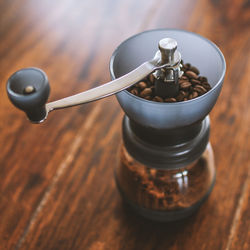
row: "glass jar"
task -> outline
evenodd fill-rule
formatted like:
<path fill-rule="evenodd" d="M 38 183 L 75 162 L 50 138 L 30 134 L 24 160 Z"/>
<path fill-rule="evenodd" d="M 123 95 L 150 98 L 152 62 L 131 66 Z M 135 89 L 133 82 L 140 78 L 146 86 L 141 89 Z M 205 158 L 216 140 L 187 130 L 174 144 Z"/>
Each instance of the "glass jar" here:
<path fill-rule="evenodd" d="M 208 143 L 205 150 L 199 158 L 192 162 L 192 163 L 177 169 L 157 169 L 142 163 L 131 156 L 123 143 L 120 150 L 120 160 L 115 172 L 117 186 L 126 202 L 141 215 L 150 219 L 160 221 L 170 221 L 180 219 L 189 215 L 199 208 L 203 201 L 207 198 L 213 187 L 215 179 L 215 171 L 213 151 L 210 143 Z"/>

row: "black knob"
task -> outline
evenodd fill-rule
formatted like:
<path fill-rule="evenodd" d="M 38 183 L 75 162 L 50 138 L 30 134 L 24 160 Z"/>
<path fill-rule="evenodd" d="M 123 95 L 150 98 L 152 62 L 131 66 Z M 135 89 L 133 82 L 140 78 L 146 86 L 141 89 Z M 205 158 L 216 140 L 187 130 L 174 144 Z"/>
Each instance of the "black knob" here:
<path fill-rule="evenodd" d="M 8 79 L 7 84 L 7 90 L 8 96 L 12 103 L 18 108 L 24 111 L 32 122 L 38 123 L 44 120 L 47 116 L 47 112 L 45 108 L 45 104 L 48 98 L 50 90 L 48 79 L 45 73 L 41 70 L 37 68 L 25 68 L 16 72 Z"/>

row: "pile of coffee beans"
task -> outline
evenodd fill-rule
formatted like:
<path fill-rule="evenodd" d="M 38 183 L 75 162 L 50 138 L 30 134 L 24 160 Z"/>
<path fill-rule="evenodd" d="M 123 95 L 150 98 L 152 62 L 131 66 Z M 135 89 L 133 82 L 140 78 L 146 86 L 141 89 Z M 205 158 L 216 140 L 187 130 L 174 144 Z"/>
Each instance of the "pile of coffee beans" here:
<path fill-rule="evenodd" d="M 178 95 L 170 98 L 165 98 L 155 95 L 155 79 L 152 73 L 148 77 L 137 83 L 128 89 L 129 92 L 144 99 L 159 102 L 178 102 L 190 100 L 202 95 L 209 91 L 211 87 L 207 80 L 207 78 L 203 76 L 199 76 L 200 73 L 198 69 L 189 63 L 184 64 L 182 61 L 182 65 L 181 69 L 184 73 L 179 79 L 179 91 Z"/>
<path fill-rule="evenodd" d="M 123 192 L 130 201 L 141 207 L 148 209 L 166 211 L 174 211 L 188 208 L 195 204 L 207 193 L 208 187 L 209 172 L 207 169 L 208 156 L 206 151 L 198 160 L 188 165 L 181 169 L 167 169 L 163 170 L 151 168 L 137 161 L 129 155 L 125 148 L 122 146 L 121 153 L 121 160 L 119 168 L 116 175 Z M 184 169 L 187 173 L 184 178 L 183 176 Z"/>

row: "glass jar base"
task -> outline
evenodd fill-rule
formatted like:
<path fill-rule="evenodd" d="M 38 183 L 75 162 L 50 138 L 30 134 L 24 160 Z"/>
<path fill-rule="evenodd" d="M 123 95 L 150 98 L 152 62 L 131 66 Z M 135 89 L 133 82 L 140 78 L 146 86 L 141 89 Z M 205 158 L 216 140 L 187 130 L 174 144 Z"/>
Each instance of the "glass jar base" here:
<path fill-rule="evenodd" d="M 180 220 L 188 217 L 197 211 L 200 207 L 206 200 L 209 196 L 214 186 L 215 182 L 215 175 L 214 177 L 211 185 L 206 194 L 197 202 L 191 206 L 189 207 L 171 211 L 159 211 L 145 208 L 141 206 L 136 205 L 135 203 L 127 198 L 125 194 L 122 190 L 115 176 L 116 184 L 117 187 L 120 193 L 122 198 L 131 210 L 135 212 L 145 218 L 153 221 L 160 222 L 170 222 Z"/>

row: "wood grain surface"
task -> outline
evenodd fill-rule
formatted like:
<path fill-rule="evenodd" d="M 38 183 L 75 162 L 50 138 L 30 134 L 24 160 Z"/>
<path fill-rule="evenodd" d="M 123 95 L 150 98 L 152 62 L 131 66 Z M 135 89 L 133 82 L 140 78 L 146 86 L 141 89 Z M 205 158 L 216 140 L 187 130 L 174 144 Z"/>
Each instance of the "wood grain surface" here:
<path fill-rule="evenodd" d="M 250 58 L 250 2 L 246 0 L 175 0 L 136 0 L 73 0 L 49 1 L 24 0 L 2 1 L 0 3 L 0 141 L 0 249 L 88 249 L 92 250 L 107 249 L 134 249 L 138 250 L 157 249 L 250 249 L 250 128 Z M 213 192 L 207 201 L 196 214 L 185 220 L 173 223 L 161 224 L 148 221 L 130 212 L 123 204 L 114 183 L 113 172 L 117 159 L 117 149 L 121 142 L 121 122 L 123 114 L 114 96 L 97 102 L 52 113 L 46 122 L 40 125 L 33 125 L 27 121 L 24 114 L 13 107 L 8 100 L 5 89 L 6 82 L 11 73 L 21 68 L 31 66 L 40 67 L 47 73 L 51 86 L 50 100 L 55 100 L 104 83 L 110 79 L 108 65 L 111 54 L 121 42 L 132 35 L 145 30 L 155 28 L 181 28 L 198 33 L 215 42 L 224 53 L 227 63 L 227 72 L 221 95 L 211 114 L 211 140 L 215 153 L 217 172 L 217 179 Z"/>

